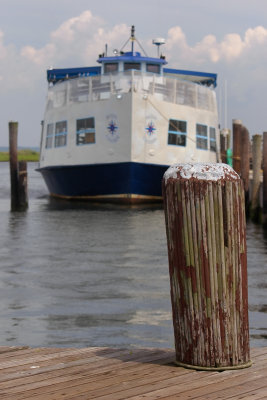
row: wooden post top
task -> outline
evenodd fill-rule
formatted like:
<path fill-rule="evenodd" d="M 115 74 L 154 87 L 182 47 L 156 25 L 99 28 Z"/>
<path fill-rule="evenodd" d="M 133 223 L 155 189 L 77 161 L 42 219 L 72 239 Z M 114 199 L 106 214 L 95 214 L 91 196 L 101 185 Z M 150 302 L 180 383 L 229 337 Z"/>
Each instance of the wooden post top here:
<path fill-rule="evenodd" d="M 189 163 L 185 164 L 180 163 L 170 166 L 164 175 L 165 185 L 169 179 L 177 179 L 207 181 L 213 181 L 226 180 L 231 181 L 240 179 L 239 175 L 235 172 L 233 168 L 226 164 L 222 163 Z"/>

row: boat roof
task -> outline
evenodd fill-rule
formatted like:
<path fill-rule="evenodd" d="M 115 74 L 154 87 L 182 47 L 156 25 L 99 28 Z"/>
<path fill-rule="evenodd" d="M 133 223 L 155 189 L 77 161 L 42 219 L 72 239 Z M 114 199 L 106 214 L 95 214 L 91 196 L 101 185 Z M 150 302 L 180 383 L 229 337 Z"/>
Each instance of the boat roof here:
<path fill-rule="evenodd" d="M 95 66 L 91 67 L 81 67 L 75 68 L 51 69 L 47 70 L 47 81 L 54 84 L 60 81 L 72 78 L 74 78 L 86 76 L 91 76 L 100 75 L 101 73 L 101 67 L 99 66 Z"/>
<path fill-rule="evenodd" d="M 96 61 L 100 63 L 118 62 L 122 61 L 123 62 L 131 62 L 136 63 L 141 62 L 157 64 L 161 64 L 163 65 L 167 64 L 167 62 L 164 57 L 157 58 L 147 57 L 141 56 L 141 52 L 129 52 L 123 53 L 123 52 L 119 55 L 111 57 L 103 56 L 102 56 Z"/>
<path fill-rule="evenodd" d="M 101 66 L 94 66 L 92 67 L 66 68 L 60 69 L 51 69 L 47 70 L 47 81 L 54 84 L 67 79 L 82 77 L 91 76 L 101 75 Z M 185 70 L 168 68 L 163 68 L 163 72 L 164 76 L 175 76 L 180 79 L 204 85 L 216 87 L 217 83 L 217 74 L 211 73 Z M 143 61 L 145 61 L 148 63 L 155 63 L 154 60 L 159 60 L 153 58 L 145 57 L 141 57 Z M 106 60 L 101 61 L 113 62 L 118 61 L 117 57 L 102 57 Z M 138 57 L 136 58 L 126 58 L 128 59 L 123 58 L 123 61 L 127 60 L 129 62 L 140 62 L 140 58 Z M 162 64 L 164 64 L 164 60 L 162 60 Z"/>
<path fill-rule="evenodd" d="M 215 88 L 217 85 L 217 74 L 213 73 L 202 72 L 186 70 L 168 68 L 164 68 L 163 71 L 164 75 L 171 76 L 176 75 L 181 79 L 204 85 L 211 86 L 212 84 Z"/>

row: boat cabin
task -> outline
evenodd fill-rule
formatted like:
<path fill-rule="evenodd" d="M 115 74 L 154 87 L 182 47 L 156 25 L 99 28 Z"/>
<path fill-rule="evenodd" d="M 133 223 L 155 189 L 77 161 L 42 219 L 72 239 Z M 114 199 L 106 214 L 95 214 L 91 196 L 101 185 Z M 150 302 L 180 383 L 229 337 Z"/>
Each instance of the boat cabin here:
<path fill-rule="evenodd" d="M 163 73 L 163 65 L 167 64 L 167 63 L 164 57 L 159 58 L 143 57 L 140 52 L 127 52 L 120 55 L 112 57 L 108 57 L 103 54 L 97 61 L 101 64 L 101 74 L 121 72 L 132 70 L 139 71 L 145 73 L 150 73 L 162 75 Z"/>

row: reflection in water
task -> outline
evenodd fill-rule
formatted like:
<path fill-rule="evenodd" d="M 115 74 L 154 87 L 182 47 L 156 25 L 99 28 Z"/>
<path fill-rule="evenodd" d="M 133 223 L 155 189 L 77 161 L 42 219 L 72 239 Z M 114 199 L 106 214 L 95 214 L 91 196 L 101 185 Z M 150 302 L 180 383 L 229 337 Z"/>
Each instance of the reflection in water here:
<path fill-rule="evenodd" d="M 11 345 L 20 344 L 34 346 L 126 346 L 173 347 L 173 341 L 166 239 L 163 210 L 161 205 L 128 207 L 124 206 L 65 201 L 49 198 L 41 178 L 29 165 L 30 207 L 27 213 L 9 213 L 9 190 L 3 183 L 9 179 L 1 180 L 0 203 L 1 230 L 0 241 L 0 345 Z M 252 346 L 267 345 L 266 297 L 267 251 L 267 240 L 261 228 L 252 224 L 248 224 L 248 265 L 251 342 Z M 8 168 L 0 165 L 0 176 L 4 177 L 8 172 Z"/>

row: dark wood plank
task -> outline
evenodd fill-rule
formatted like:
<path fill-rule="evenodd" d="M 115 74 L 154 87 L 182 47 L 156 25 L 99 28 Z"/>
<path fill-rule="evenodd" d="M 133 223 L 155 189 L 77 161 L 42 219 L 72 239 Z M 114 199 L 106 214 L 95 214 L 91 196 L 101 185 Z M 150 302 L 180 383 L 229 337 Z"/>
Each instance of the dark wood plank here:
<path fill-rule="evenodd" d="M 172 362 L 175 358 L 175 352 L 170 349 L 120 349 L 98 348 L 76 349 L 32 349 L 17 347 L 0 347 L 0 400 L 57 400 L 61 399 L 68 400 L 119 400 L 164 399 L 168 400 L 181 399 L 235 399 L 249 399 L 262 400 L 267 398 L 267 348 L 252 349 L 253 367 L 246 369 L 221 372 L 203 372 L 186 369 L 175 366 Z"/>
<path fill-rule="evenodd" d="M 5 353 L 9 353 L 19 351 L 17 350 L 21 350 L 28 349 L 28 346 L 10 346 L 12 347 L 4 346 L 0 346 L 0 356 Z"/>
<path fill-rule="evenodd" d="M 41 392 L 43 393 L 47 392 L 50 393 L 51 389 L 51 384 L 53 384 L 53 391 L 62 387 L 64 388 L 73 386 L 78 381 L 77 385 L 81 385 L 81 383 L 91 384 L 91 381 L 96 381 L 96 377 L 92 377 L 98 369 L 99 365 L 92 364 L 91 366 L 87 367 L 82 376 L 78 375 L 80 374 L 74 375 L 67 379 L 67 382 L 60 386 L 61 380 L 66 381 L 66 377 L 59 378 L 59 384 L 57 387 L 57 382 L 53 381 L 46 380 L 44 375 L 45 382 L 38 382 L 35 389 L 32 393 L 33 386 L 30 378 L 30 383 L 26 385 L 11 387 L 11 389 L 1 391 L 1 384 L 0 387 L 0 392 L 2 396 L 13 393 L 15 395 L 16 392 L 21 393 L 15 398 L 25 398 L 21 391 L 26 392 L 27 390 L 27 397 L 34 395 L 39 395 L 38 390 L 42 388 Z M 119 368 L 122 371 L 127 374 L 127 367 L 132 365 L 134 367 L 133 371 L 130 371 L 131 376 L 138 366 L 144 370 L 144 366 L 150 367 L 148 361 L 152 363 L 154 358 L 155 362 L 162 361 L 170 361 L 169 354 L 164 352 L 160 355 L 156 353 L 148 356 L 143 354 L 145 350 L 141 350 L 137 352 L 140 353 L 138 357 L 138 361 L 132 361 L 123 362 L 119 360 L 114 359 L 111 363 L 109 369 L 118 371 Z M 101 387 L 103 384 L 103 377 L 106 378 L 103 372 L 103 368 L 99 368 L 99 373 L 100 371 Z M 128 354 L 127 359 L 135 358 L 133 353 L 130 357 Z M 153 371 L 154 373 L 157 365 L 153 365 Z M 48 386 L 44 390 L 43 386 Z M 103 367 L 106 364 L 102 364 Z M 103 362 L 106 363 L 105 359 Z"/>
<path fill-rule="evenodd" d="M 55 368 L 39 368 L 32 373 L 24 373 L 23 377 L 19 374 L 10 376 L 6 379 L 2 376 L 2 383 L 0 383 L 0 390 L 10 387 L 14 388 L 14 382 L 16 386 L 22 385 L 31 384 L 35 382 L 49 381 L 49 379 L 64 376 L 68 380 L 75 379 L 75 376 L 81 374 L 86 374 L 87 378 L 95 382 L 99 380 L 103 381 L 103 374 L 107 380 L 114 375 L 114 368 L 115 366 L 116 375 L 127 374 L 131 376 L 136 370 L 136 366 L 137 362 L 135 361 L 138 357 L 138 362 L 141 366 L 144 373 L 151 368 L 155 373 L 157 369 L 161 369 L 162 366 L 155 364 L 160 361 L 170 362 L 173 358 L 167 353 L 164 357 L 152 352 L 148 359 L 146 355 L 142 357 L 135 354 L 131 356 L 132 361 L 127 361 L 121 362 L 118 360 L 112 361 L 107 365 L 106 359 L 99 361 L 93 357 L 89 359 L 85 358 L 81 361 L 64 363 L 64 366 L 60 365 Z M 97 362 L 92 363 L 93 359 Z M 149 364 L 154 361 L 153 365 Z M 140 359 L 143 362 L 140 364 Z M 123 353 L 121 351 L 121 358 Z M 150 363 L 146 362 L 149 360 Z"/>

